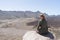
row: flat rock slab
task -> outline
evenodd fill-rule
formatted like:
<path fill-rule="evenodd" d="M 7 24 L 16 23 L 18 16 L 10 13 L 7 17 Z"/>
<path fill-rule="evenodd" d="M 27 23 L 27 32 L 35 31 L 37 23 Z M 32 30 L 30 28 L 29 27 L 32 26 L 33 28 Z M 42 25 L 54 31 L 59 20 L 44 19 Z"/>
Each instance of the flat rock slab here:
<path fill-rule="evenodd" d="M 43 36 L 39 34 L 35 31 L 29 31 L 23 36 L 23 40 L 55 40 L 54 35 L 53 36 L 50 32 L 48 35 L 44 36 Z"/>

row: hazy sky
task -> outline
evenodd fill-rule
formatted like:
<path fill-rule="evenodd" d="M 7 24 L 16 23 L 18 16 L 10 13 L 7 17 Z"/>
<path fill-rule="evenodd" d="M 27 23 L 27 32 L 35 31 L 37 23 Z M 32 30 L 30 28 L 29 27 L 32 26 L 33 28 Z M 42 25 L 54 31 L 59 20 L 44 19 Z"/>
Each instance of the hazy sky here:
<path fill-rule="evenodd" d="M 10 11 L 8 10 L 14 11 L 12 10 L 21 11 L 28 11 L 26 10 L 30 11 L 34 11 L 34 12 L 39 10 L 40 11 L 44 13 L 46 13 L 50 15 L 60 15 L 60 0 L 0 0 L 0 9 L 2 10 L 6 10 Z"/>

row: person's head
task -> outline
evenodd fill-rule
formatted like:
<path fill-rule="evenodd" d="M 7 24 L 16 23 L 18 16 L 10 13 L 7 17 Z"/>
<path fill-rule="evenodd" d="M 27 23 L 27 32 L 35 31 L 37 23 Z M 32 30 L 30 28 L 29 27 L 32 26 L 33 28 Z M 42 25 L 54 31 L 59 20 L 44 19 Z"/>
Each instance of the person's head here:
<path fill-rule="evenodd" d="M 45 19 L 45 18 L 44 14 L 40 14 L 40 19 L 43 19 L 41 20 Z"/>

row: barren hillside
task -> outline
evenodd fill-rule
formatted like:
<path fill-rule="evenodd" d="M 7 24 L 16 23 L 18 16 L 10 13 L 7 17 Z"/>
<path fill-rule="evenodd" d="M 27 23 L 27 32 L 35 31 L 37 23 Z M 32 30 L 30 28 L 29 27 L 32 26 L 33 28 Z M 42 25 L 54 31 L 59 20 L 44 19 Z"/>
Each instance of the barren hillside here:
<path fill-rule="evenodd" d="M 35 21 L 37 20 L 35 18 L 20 18 L 20 19 L 11 19 L 11 20 L 0 20 L 2 23 L 0 24 L 0 40 L 22 40 L 22 37 L 26 32 L 30 30 L 36 30 L 36 29 L 33 29 L 33 26 L 35 26 L 36 22 Z M 59 33 L 60 33 L 60 30 L 56 28 L 53 27 L 48 30 L 51 31 L 54 34 L 56 35 L 57 39 L 59 39 L 60 35 Z M 32 24 L 29 23 L 32 23 Z M 34 24 L 32 25 L 32 24 Z"/>

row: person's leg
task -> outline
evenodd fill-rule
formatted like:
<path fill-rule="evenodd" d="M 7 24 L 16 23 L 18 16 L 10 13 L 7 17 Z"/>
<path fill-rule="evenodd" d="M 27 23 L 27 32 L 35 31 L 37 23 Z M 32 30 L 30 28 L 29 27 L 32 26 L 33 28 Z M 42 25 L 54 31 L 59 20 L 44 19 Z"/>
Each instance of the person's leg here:
<path fill-rule="evenodd" d="M 40 31 L 37 31 L 38 34 L 43 35 L 43 36 L 48 34 L 50 32 L 46 31 L 48 32 L 43 32 L 39 30 Z"/>
<path fill-rule="evenodd" d="M 44 36 L 49 34 L 49 32 L 44 32 L 46 33 L 42 33 L 40 34 Z"/>

